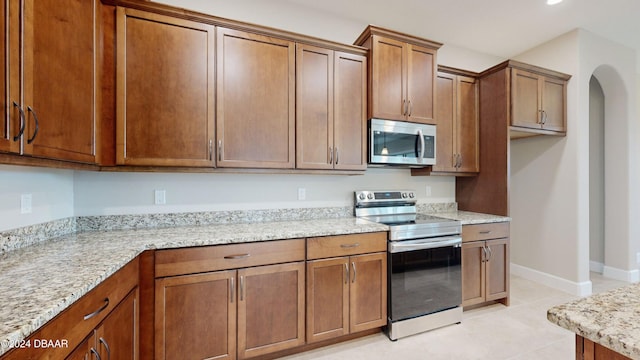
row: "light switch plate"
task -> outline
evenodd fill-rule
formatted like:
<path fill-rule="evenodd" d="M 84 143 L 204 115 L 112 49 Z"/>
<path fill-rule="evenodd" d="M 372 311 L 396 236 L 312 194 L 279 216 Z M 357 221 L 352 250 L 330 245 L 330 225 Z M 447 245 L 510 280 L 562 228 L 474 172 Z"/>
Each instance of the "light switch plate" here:
<path fill-rule="evenodd" d="M 166 190 L 155 190 L 155 205 L 165 205 L 166 203 Z"/>
<path fill-rule="evenodd" d="M 28 214 L 32 213 L 32 194 L 22 194 L 21 197 L 21 214 Z"/>
<path fill-rule="evenodd" d="M 298 200 L 305 200 L 306 198 L 306 189 L 304 188 L 298 188 Z"/>

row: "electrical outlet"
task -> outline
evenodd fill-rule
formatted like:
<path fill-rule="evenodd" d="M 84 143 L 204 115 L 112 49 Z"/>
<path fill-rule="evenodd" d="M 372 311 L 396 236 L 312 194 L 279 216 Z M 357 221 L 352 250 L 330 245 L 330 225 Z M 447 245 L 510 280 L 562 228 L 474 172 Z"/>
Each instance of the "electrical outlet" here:
<path fill-rule="evenodd" d="M 298 188 L 298 200 L 305 200 L 306 198 L 306 189 L 304 188 Z"/>
<path fill-rule="evenodd" d="M 155 205 L 165 205 L 166 203 L 166 190 L 155 190 L 155 201 L 154 199 Z"/>
<path fill-rule="evenodd" d="M 32 213 L 32 194 L 22 194 L 21 197 L 21 214 L 27 214 Z"/>
<path fill-rule="evenodd" d="M 432 195 L 432 191 L 431 186 L 427 185 L 425 188 L 426 194 L 426 196 L 430 196 Z"/>

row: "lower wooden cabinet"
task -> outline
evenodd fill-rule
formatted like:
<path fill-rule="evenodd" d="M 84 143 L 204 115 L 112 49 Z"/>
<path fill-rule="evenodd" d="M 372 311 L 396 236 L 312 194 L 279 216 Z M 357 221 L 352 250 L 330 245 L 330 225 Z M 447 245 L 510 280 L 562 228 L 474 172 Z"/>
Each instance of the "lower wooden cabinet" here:
<path fill-rule="evenodd" d="M 632 359 L 606 347 L 583 337 L 579 335 L 576 335 L 576 360 L 630 360 Z"/>
<path fill-rule="evenodd" d="M 376 253 L 327 258 L 307 261 L 307 342 L 312 343 L 383 326 L 387 323 L 387 263 L 386 252 L 374 252 Z M 386 234 L 375 234 L 342 236 L 308 239 L 308 257 L 335 255 L 342 253 L 358 252 L 357 248 L 361 246 L 363 251 L 386 249 Z"/>
<path fill-rule="evenodd" d="M 304 262 L 282 264 L 163 278 L 156 280 L 156 359 L 236 359 L 244 359 L 294 347 L 304 344 Z"/>
<path fill-rule="evenodd" d="M 509 300 L 509 253 L 508 222 L 499 224 L 477 225 L 467 225 L 471 227 L 488 229 L 473 232 L 463 226 L 462 263 L 463 306 L 469 306 L 483 303 L 489 301 L 499 300 L 507 305 Z M 479 238 L 488 238 L 485 240 L 476 240 Z M 500 237 L 494 239 L 490 237 Z"/>

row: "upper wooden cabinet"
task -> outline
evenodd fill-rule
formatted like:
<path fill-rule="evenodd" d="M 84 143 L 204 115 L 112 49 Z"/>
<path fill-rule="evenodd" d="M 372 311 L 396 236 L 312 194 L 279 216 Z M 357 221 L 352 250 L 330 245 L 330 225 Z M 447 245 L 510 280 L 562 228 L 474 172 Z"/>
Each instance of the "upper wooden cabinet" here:
<path fill-rule="evenodd" d="M 368 117 L 396 120 L 402 120 L 423 123 L 435 124 L 435 96 L 437 61 L 436 56 L 437 50 L 442 44 L 369 25 L 354 43 L 370 49 L 369 66 L 369 96 Z"/>
<path fill-rule="evenodd" d="M 513 61 L 509 61 L 507 66 L 510 70 L 511 82 L 511 122 L 510 120 L 512 138 L 528 136 L 537 134 L 566 135 L 566 100 L 567 82 L 571 76 L 553 71 Z"/>
<path fill-rule="evenodd" d="M 309 45 L 297 44 L 296 57 L 296 167 L 304 169 L 366 170 L 365 134 L 366 128 L 366 56 L 341 52 Z"/>
<path fill-rule="evenodd" d="M 210 25 L 129 9 L 117 8 L 117 127 L 117 165 L 193 166 L 214 166 L 214 66 L 215 28 Z"/>
<path fill-rule="evenodd" d="M 98 71 L 96 67 L 96 20 L 100 2 L 96 0 L 86 1 L 29 0 L 22 2 L 2 1 L 0 13 L 3 34 L 0 46 L 3 52 L 2 69 L 2 98 L 3 108 L 0 135 L 0 151 L 31 155 L 35 157 L 94 163 L 96 158 L 96 82 Z"/>
<path fill-rule="evenodd" d="M 223 28 L 217 28 L 217 138 L 216 144 L 218 151 L 217 163 L 219 167 L 254 168 L 294 168 L 295 159 L 295 42 L 252 33 Z"/>
<path fill-rule="evenodd" d="M 479 172 L 479 135 L 478 90 L 476 78 L 450 68 L 448 73 L 443 67 L 437 78 L 437 117 L 438 121 L 437 130 L 437 163 L 433 167 L 432 172 L 456 173 L 456 175 L 468 174 L 472 175 Z"/>

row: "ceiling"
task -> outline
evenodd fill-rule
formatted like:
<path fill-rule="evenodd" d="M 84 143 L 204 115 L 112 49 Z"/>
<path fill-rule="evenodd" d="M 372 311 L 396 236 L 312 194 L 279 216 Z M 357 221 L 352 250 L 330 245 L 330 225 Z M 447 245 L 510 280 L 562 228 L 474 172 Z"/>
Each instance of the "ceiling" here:
<path fill-rule="evenodd" d="M 282 1 L 318 10 L 361 23 L 386 26 L 395 30 L 427 38 L 436 41 L 504 58 L 510 58 L 579 27 L 640 52 L 640 0 L 565 0 L 559 4 L 550 6 L 544 0 L 357 0 L 284 0 Z"/>

